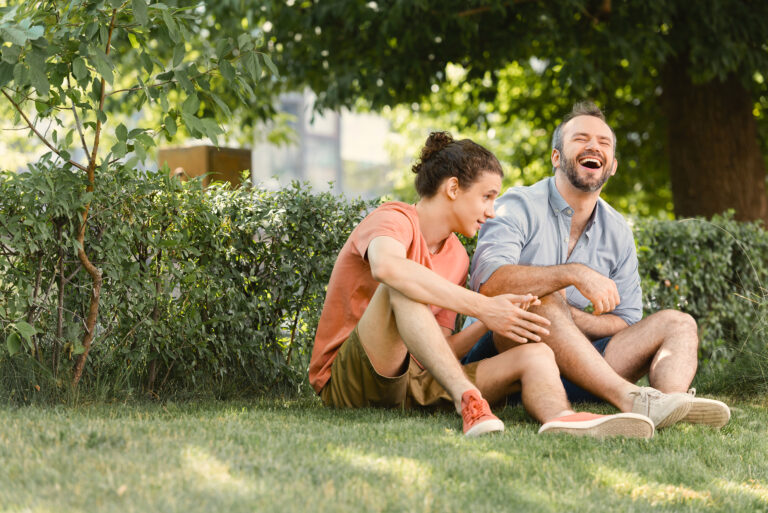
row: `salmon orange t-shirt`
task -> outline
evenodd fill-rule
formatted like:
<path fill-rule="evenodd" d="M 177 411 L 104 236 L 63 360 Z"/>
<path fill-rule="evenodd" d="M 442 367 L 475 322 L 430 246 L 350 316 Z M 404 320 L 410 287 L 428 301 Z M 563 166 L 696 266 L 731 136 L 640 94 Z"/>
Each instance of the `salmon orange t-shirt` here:
<path fill-rule="evenodd" d="M 309 380 L 315 391 L 319 393 L 329 380 L 333 361 L 340 347 L 350 334 L 362 316 L 379 283 L 373 279 L 366 255 L 370 242 L 378 236 L 388 236 L 401 242 L 406 249 L 406 257 L 434 271 L 451 282 L 464 286 L 468 271 L 469 259 L 465 249 L 455 234 L 451 234 L 437 254 L 431 254 L 421 232 L 417 212 L 414 206 L 399 202 L 387 202 L 369 214 L 353 231 L 338 256 L 332 272 L 322 313 L 319 321 L 309 368 Z M 450 329 L 454 328 L 456 313 L 445 309 L 432 306 L 432 310 L 439 325 Z"/>

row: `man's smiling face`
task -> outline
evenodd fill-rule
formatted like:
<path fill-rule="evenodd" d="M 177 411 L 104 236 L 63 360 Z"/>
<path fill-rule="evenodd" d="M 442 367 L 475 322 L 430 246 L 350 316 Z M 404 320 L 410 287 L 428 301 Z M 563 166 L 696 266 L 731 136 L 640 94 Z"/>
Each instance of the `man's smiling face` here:
<path fill-rule="evenodd" d="M 584 115 L 575 117 L 563 126 L 563 149 L 557 155 L 553 154 L 553 163 L 556 168 L 560 168 L 574 187 L 585 192 L 592 192 L 599 191 L 606 182 L 615 172 L 617 164 L 614 157 L 614 135 L 606 123 L 597 117 Z"/>

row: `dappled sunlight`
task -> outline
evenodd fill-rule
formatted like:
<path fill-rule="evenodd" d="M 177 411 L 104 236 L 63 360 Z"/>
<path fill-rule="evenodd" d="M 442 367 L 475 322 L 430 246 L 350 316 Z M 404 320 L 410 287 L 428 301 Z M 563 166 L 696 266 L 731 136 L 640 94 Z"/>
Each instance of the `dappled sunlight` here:
<path fill-rule="evenodd" d="M 380 456 L 365 453 L 348 448 L 338 448 L 332 452 L 334 457 L 346 463 L 350 466 L 362 471 L 385 475 L 399 482 L 404 486 L 420 490 L 426 489 L 432 474 L 432 468 L 411 458 Z"/>
<path fill-rule="evenodd" d="M 768 486 L 759 482 L 758 480 L 751 479 L 747 482 L 737 483 L 720 479 L 716 483 L 717 487 L 725 492 L 731 493 L 736 492 L 744 494 L 755 498 L 768 505 Z"/>
<path fill-rule="evenodd" d="M 192 477 L 195 485 L 205 488 L 210 488 L 243 494 L 253 491 L 250 483 L 240 478 L 233 476 L 230 472 L 229 466 L 218 459 L 203 448 L 196 446 L 188 446 L 182 450 L 182 465 L 186 477 Z"/>
<path fill-rule="evenodd" d="M 629 497 L 633 500 L 643 500 L 648 502 L 652 505 L 662 505 L 688 503 L 695 503 L 703 505 L 712 504 L 712 499 L 710 491 L 699 491 L 683 486 L 650 481 L 635 473 L 603 466 L 599 466 L 594 472 L 596 484 L 609 488 L 619 495 Z"/>

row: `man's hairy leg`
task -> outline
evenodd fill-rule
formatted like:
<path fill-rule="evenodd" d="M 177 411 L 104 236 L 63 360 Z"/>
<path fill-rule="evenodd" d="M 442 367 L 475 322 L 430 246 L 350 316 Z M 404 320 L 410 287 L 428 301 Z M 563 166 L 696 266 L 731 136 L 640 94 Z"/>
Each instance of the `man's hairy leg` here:
<path fill-rule="evenodd" d="M 665 310 L 653 314 L 616 334 L 605 349 L 605 360 L 617 373 L 629 381 L 633 383 L 648 373 L 651 386 L 665 393 L 684 392 L 688 389 L 697 369 L 698 336 L 696 323 L 692 317 L 687 314 L 672 310 Z"/>
<path fill-rule="evenodd" d="M 453 399 L 457 411 L 460 411 L 462 393 L 468 390 L 476 388 L 467 378 L 428 306 L 414 301 L 388 286 L 380 284 L 358 324 L 360 340 L 373 366 L 380 375 L 387 376 L 395 376 L 402 372 L 405 359 L 409 351 L 435 378 L 446 390 Z"/>
<path fill-rule="evenodd" d="M 491 403 L 497 402 L 522 389 L 522 402 L 529 414 L 538 421 L 544 423 L 552 419 L 573 413 L 562 384 L 553 351 L 544 343 L 527 343 L 510 349 L 490 358 L 480 361 L 477 368 L 477 385 L 484 397 Z"/>
<path fill-rule="evenodd" d="M 540 306 L 530 307 L 532 311 L 551 320 L 550 334 L 541 338 L 553 351 L 560 371 L 570 381 L 595 395 L 604 399 L 623 411 L 631 411 L 633 400 L 629 393 L 637 390 L 637 387 L 620 376 L 595 349 L 574 323 L 566 303 L 560 293 L 556 292 L 541 298 Z M 505 349 L 505 342 L 495 336 L 496 348 Z"/>

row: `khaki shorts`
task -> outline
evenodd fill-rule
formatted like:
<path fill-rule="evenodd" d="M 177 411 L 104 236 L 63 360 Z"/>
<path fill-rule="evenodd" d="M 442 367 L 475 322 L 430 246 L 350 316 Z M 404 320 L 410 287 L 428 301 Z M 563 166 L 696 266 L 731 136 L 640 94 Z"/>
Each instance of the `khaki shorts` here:
<path fill-rule="evenodd" d="M 360 341 L 357 326 L 340 348 L 331 366 L 331 378 L 320 393 L 323 403 L 328 406 L 341 407 L 419 408 L 424 407 L 454 409 L 453 401 L 448 393 L 434 378 L 429 372 L 421 368 L 412 358 L 408 357 L 408 369 L 399 376 L 387 377 L 378 374 L 371 363 Z M 464 371 L 470 381 L 474 383 L 478 362 L 462 366 Z"/>

